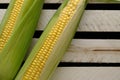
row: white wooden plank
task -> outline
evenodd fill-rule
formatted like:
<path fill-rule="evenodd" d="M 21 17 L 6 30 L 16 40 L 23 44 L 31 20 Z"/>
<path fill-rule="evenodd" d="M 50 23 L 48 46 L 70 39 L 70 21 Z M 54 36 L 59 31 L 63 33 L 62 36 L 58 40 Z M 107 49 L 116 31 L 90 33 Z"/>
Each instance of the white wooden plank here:
<path fill-rule="evenodd" d="M 64 56 L 62 60 L 62 62 L 114 62 L 112 63 L 120 62 L 120 45 L 119 47 L 120 40 L 80 40 L 74 39 L 71 44 L 71 45 L 68 50 Z"/>
<path fill-rule="evenodd" d="M 113 11 L 111 10 L 112 11 L 106 10 L 86 10 L 83 16 L 79 26 L 78 31 L 120 31 L 120 10 Z M 52 17 L 56 10 L 43 10 L 41 16 L 40 20 L 38 24 L 37 30 L 43 30 L 47 24 L 51 17 Z M 4 9 L 0 9 L 0 14 L 1 12 L 0 17 L 0 23 L 6 10 Z"/>
<path fill-rule="evenodd" d="M 78 31 L 120 31 L 120 26 L 119 28 L 120 24 L 120 10 L 113 11 L 111 10 L 112 11 L 106 10 L 86 10 L 83 16 L 79 26 Z M 38 28 L 36 29 L 44 28 L 52 16 L 55 12 L 57 10 L 43 10 L 42 13 L 39 24 L 38 23 Z"/>
<path fill-rule="evenodd" d="M 65 0 L 45 0 L 45 3 L 61 3 Z M 106 3 L 104 2 L 108 0 L 106 0 L 88 0 L 90 4 L 91 3 Z M 115 2 L 114 1 L 114 3 L 115 3 Z"/>
<path fill-rule="evenodd" d="M 80 40 L 82 39 L 76 40 L 74 39 L 71 44 L 68 50 L 61 61 L 64 62 L 120 62 L 120 44 L 119 46 L 120 41 L 118 40 Z M 120 80 L 120 67 L 58 67 L 51 79 L 52 80 Z M 108 10 L 102 11 L 92 11 L 86 10 L 81 22 L 80 26 L 78 29 L 78 31 L 120 31 L 120 25 L 119 21 L 120 17 L 120 11 L 106 11 Z M 55 11 L 56 10 L 43 10 L 42 12 L 42 16 L 40 19 L 37 30 L 43 30 L 48 21 Z M 60 3 L 63 1 L 61 0 L 47 0 L 44 2 L 49 3 Z M 0 23 L 6 10 L 0 9 Z M 36 42 L 37 40 L 35 39 L 34 38 L 30 48 L 29 52 Z M 0 0 L 0 3 L 9 3 L 10 0 Z"/>
<path fill-rule="evenodd" d="M 7 9 L 0 9 L 0 22 L 1 22 L 6 10 Z"/>
<path fill-rule="evenodd" d="M 120 67 L 58 67 L 57 69 L 50 80 L 120 80 L 120 75 L 119 77 L 120 73 Z"/>
<path fill-rule="evenodd" d="M 11 1 L 9 0 L 0 0 L 0 3 L 9 3 Z"/>
<path fill-rule="evenodd" d="M 45 0 L 45 3 L 61 3 L 65 0 Z M 9 3 L 11 1 L 9 0 L 0 0 L 0 3 Z M 89 0 L 90 4 L 92 1 L 92 3 L 95 2 L 93 3 L 100 2 L 100 0 L 99 0 Z M 105 1 L 106 0 L 104 0 L 104 1 Z"/>
<path fill-rule="evenodd" d="M 73 39 L 73 40 L 70 46 L 67 51 L 63 57 L 64 58 L 60 61 L 63 62 L 108 62 L 112 63 L 111 62 L 113 63 L 120 62 L 120 40 L 91 40 L 87 39 L 89 40 L 85 39 Z M 35 44 L 36 44 L 37 40 L 37 39 L 34 38 L 32 42 L 31 47 L 29 49 L 28 53 L 30 53 L 30 52 Z"/>
<path fill-rule="evenodd" d="M 46 3 L 59 3 L 63 2 L 63 0 L 45 0 Z M 9 3 L 11 1 L 9 0 L 0 0 L 0 3 Z"/>

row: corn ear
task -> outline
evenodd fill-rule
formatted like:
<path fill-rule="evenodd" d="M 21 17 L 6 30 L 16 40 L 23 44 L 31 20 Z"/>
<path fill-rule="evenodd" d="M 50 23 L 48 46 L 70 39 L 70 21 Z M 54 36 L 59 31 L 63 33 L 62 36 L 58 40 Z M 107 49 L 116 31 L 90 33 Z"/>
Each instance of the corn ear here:
<path fill-rule="evenodd" d="M 88 0 L 64 0 L 63 4 L 60 7 L 54 15 L 46 27 L 43 33 L 39 39 L 37 43 L 30 54 L 22 68 L 15 79 L 16 80 L 49 80 L 51 74 L 57 66 L 61 59 L 68 47 L 74 35 L 79 24 L 79 22 L 84 11 L 87 1 Z"/>
<path fill-rule="evenodd" d="M 13 79 L 16 75 L 16 74 L 21 66 L 23 60 L 26 52 L 29 46 L 33 36 L 35 30 L 39 19 L 40 14 L 43 4 L 44 0 L 11 0 L 10 4 L 2 21 L 0 25 L 0 80 L 13 80 Z"/>

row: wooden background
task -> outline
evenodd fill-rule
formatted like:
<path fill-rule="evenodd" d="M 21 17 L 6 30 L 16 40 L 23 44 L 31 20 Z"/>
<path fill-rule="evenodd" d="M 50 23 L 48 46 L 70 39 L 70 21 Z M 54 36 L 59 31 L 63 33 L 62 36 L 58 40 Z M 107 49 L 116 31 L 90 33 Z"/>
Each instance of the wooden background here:
<path fill-rule="evenodd" d="M 51 80 L 120 80 L 120 3 L 110 3 L 98 2 L 94 0 L 91 0 L 87 6 L 87 7 L 80 23 L 79 27 L 71 44 L 69 48 L 58 66 L 58 67 L 53 75 Z M 32 47 L 33 47 L 41 33 L 52 16 L 60 5 L 63 0 L 46 0 L 44 6 L 41 17 L 39 21 L 38 26 L 35 33 L 31 46 L 28 52 L 29 53 Z M 10 0 L 0 0 L 0 23 L 6 10 Z"/>

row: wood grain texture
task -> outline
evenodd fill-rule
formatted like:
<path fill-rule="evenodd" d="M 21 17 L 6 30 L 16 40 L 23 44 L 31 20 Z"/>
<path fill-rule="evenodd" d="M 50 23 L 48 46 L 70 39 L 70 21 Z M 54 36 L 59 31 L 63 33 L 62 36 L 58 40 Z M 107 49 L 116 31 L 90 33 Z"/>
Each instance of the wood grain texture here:
<path fill-rule="evenodd" d="M 120 75 L 119 77 L 120 73 L 120 67 L 61 67 L 63 68 L 60 67 L 58 68 L 57 69 L 54 74 L 50 80 L 120 80 Z"/>
<path fill-rule="evenodd" d="M 79 26 L 78 29 L 78 31 L 120 31 L 120 10 L 111 11 L 107 10 L 86 10 L 83 16 Z M 38 24 L 37 30 L 43 30 L 52 16 L 55 12 L 57 10 L 43 10 L 41 16 L 41 17 Z M 4 9 L 0 9 L 0 21 L 1 21 L 3 17 L 6 10 Z"/>
<path fill-rule="evenodd" d="M 0 22 L 1 22 L 6 10 L 7 9 L 0 9 Z"/>
<path fill-rule="evenodd" d="M 62 3 L 64 1 L 62 0 L 45 0 L 45 3 Z M 101 3 L 99 1 L 101 0 L 97 1 L 99 0 L 89 0 L 90 3 Z M 9 0 L 0 0 L 0 3 L 9 3 L 11 1 Z M 104 3 L 103 1 L 102 3 Z M 105 1 L 106 0 L 104 0 L 104 1 Z"/>
<path fill-rule="evenodd" d="M 106 10 L 86 10 L 83 16 L 79 26 L 78 31 L 120 31 L 120 26 L 119 28 L 120 24 L 120 10 L 113 11 L 111 10 L 112 11 Z M 57 10 L 43 10 L 42 13 L 38 26 L 37 30 L 38 29 L 39 30 L 41 28 L 45 29 L 44 28 L 52 16 L 55 12 Z"/>
<path fill-rule="evenodd" d="M 86 62 L 91 63 L 89 62 L 106 63 L 120 63 L 120 39 L 116 40 L 110 39 L 112 40 L 96 39 L 73 39 L 71 44 L 67 51 L 63 57 L 61 61 L 62 62 L 75 62 L 73 63 L 80 62 Z M 51 79 L 52 80 L 120 80 L 120 67 L 58 67 L 54 73 Z M 80 23 L 77 31 L 104 31 L 104 32 L 108 31 L 117 32 L 115 31 L 120 31 L 120 10 L 86 10 L 84 14 Z M 38 26 L 36 30 L 44 30 L 45 27 L 52 16 L 55 12 L 57 10 L 43 10 L 42 13 L 41 17 L 39 21 Z M 37 39 L 33 38 L 31 45 L 27 53 L 29 54 L 32 49 L 36 43 L 37 41 Z M 45 0 L 45 3 L 60 3 L 64 0 Z M 6 9 L 0 9 L 0 23 L 2 19 L 4 14 L 5 14 Z M 11 1 L 9 0 L 0 0 L 0 3 L 8 3 Z M 100 3 L 95 0 L 90 0 L 89 3 Z"/>
<path fill-rule="evenodd" d="M 0 0 L 0 3 L 9 3 L 11 1 L 9 0 Z"/>
<path fill-rule="evenodd" d="M 63 62 L 91 62 L 106 63 L 119 63 L 120 61 L 120 40 L 102 40 L 98 39 L 100 40 L 84 39 L 73 39 L 71 44 L 64 56 L 62 60 L 60 61 Z M 29 54 L 31 50 L 36 43 L 38 39 L 34 38 L 32 41 L 32 43 L 28 51 L 28 55 Z"/>

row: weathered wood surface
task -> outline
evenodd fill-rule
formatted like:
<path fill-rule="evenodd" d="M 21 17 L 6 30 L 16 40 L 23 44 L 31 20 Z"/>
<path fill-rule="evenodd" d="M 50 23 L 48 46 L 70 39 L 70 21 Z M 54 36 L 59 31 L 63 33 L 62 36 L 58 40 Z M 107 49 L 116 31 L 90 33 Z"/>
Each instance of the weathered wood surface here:
<path fill-rule="evenodd" d="M 61 67 L 63 68 L 60 67 L 58 68 L 57 69 L 52 79 L 50 80 L 120 80 L 120 75 L 119 77 L 120 73 L 120 67 Z"/>
<path fill-rule="evenodd" d="M 120 63 L 120 39 L 73 39 L 71 44 L 61 61 L 62 62 L 64 63 L 69 62 L 82 64 L 80 63 L 86 63 L 86 66 L 87 66 L 87 63 Z M 65 67 L 59 66 L 53 75 L 51 80 L 120 80 L 120 67 L 81 67 L 82 66 L 72 67 L 73 66 L 67 67 Z M 120 10 L 85 10 L 85 12 L 83 16 L 79 26 L 77 32 L 82 31 L 88 31 L 105 32 L 109 31 L 114 32 L 120 32 Z M 38 26 L 36 30 L 43 31 L 46 25 L 56 10 L 50 10 L 44 9 L 42 12 L 42 14 L 38 24 Z M 45 0 L 45 3 L 60 3 L 64 0 Z M 28 51 L 28 54 L 30 51 L 37 41 L 37 38 L 33 38 L 30 48 Z M 0 9 L 0 23 L 2 19 L 4 14 L 5 14 L 6 9 Z M 9 0 L 0 0 L 0 3 L 8 3 L 11 1 Z M 96 0 L 92 0 L 88 2 L 91 3 L 96 3 Z M 97 3 L 99 3 L 98 1 Z"/>
<path fill-rule="evenodd" d="M 65 0 L 45 0 L 45 3 L 61 3 Z M 9 3 L 11 1 L 9 0 L 0 0 L 0 3 Z M 99 1 L 97 0 L 89 0 L 90 3 L 96 3 L 97 1 L 97 4 L 100 0 Z M 108 0 L 106 0 L 106 1 L 107 1 Z M 103 3 L 104 3 L 104 2 L 103 1 Z"/>
<path fill-rule="evenodd" d="M 86 10 L 83 16 L 79 26 L 78 31 L 120 31 L 120 10 L 112 11 L 114 10 Z M 37 30 L 43 30 L 52 16 L 55 12 L 57 10 L 43 10 L 42 13 L 40 20 L 38 24 Z M 1 21 L 6 10 L 4 9 L 0 9 L 0 14 L 1 18 L 0 16 L 0 21 Z"/>
<path fill-rule="evenodd" d="M 120 61 L 120 44 L 119 46 L 120 40 L 102 40 L 98 39 L 100 40 L 86 39 L 73 39 L 71 44 L 69 48 L 61 61 L 62 62 L 96 62 L 103 63 L 101 62 L 105 63 L 103 62 L 110 63 L 119 63 Z M 29 53 L 30 51 L 37 41 L 37 40 L 35 37 L 32 42 L 31 46 L 28 52 Z"/>
<path fill-rule="evenodd" d="M 105 10 L 86 10 L 83 16 L 79 26 L 78 31 L 120 31 L 120 10 L 113 11 Z M 43 10 L 42 13 L 41 21 L 40 19 L 39 25 L 37 29 L 44 28 L 44 27 L 48 22 L 53 14 L 54 14 L 55 10 Z"/>

